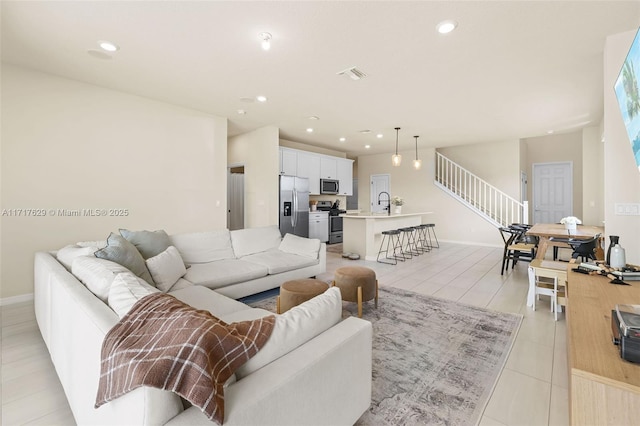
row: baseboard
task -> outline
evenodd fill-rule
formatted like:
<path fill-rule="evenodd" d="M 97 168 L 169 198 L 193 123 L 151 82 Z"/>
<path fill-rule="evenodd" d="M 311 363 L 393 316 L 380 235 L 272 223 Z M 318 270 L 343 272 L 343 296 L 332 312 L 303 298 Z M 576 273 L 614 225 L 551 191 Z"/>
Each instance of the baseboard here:
<path fill-rule="evenodd" d="M 30 293 L 28 294 L 27 294 L 16 296 L 5 298 L 0 298 L 0 306 L 6 306 L 14 304 L 26 302 L 31 301 L 33 301 L 34 297 L 34 293 Z"/>

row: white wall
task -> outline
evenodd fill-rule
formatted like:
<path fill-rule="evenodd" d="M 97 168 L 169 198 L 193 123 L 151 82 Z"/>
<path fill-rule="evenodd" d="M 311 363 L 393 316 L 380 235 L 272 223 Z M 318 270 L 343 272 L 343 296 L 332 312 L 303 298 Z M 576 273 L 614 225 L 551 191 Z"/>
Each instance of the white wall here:
<path fill-rule="evenodd" d="M 390 174 L 390 196 L 401 196 L 405 201 L 402 212 L 424 212 L 428 211 L 433 213 L 423 218 L 423 223 L 431 222 L 436 224 L 436 229 L 439 240 L 473 244 L 502 246 L 503 242 L 497 229 L 435 186 L 434 179 L 435 149 L 428 149 L 419 149 L 419 158 L 423 161 L 421 170 L 417 171 L 412 167 L 412 160 L 415 155 L 415 151 L 409 151 L 401 152 L 403 161 L 400 167 L 392 167 L 391 162 L 391 154 L 368 155 L 358 157 L 358 179 L 359 207 L 363 210 L 370 210 L 370 175 L 375 174 Z"/>
<path fill-rule="evenodd" d="M 228 164 L 245 164 L 245 228 L 278 225 L 279 219 L 278 201 L 279 197 L 279 185 L 278 181 L 279 171 L 279 128 L 272 126 L 267 126 L 248 133 L 229 138 L 228 149 Z"/>
<path fill-rule="evenodd" d="M 77 241 L 103 239 L 120 228 L 156 230 L 163 229 L 170 233 L 226 228 L 226 119 L 128 94 L 11 66 L 2 65 L 1 208 L 5 211 L 32 208 L 46 210 L 46 217 L 11 216 L 9 212 L 1 217 L 2 233 L 1 285 L 0 296 L 4 299 L 33 292 L 33 254 L 40 250 L 52 250 Z M 123 217 L 60 217 L 57 209 L 128 209 L 128 215 Z"/>
<path fill-rule="evenodd" d="M 582 189 L 583 200 L 582 215 L 582 223 L 602 226 L 604 221 L 604 145 L 601 140 L 602 138 L 602 132 L 599 126 L 585 128 L 582 132 L 582 153 L 583 175 L 582 180 L 583 184 Z"/>
<path fill-rule="evenodd" d="M 615 203 L 640 203 L 640 173 L 632 157 L 632 151 L 613 88 L 618 75 L 634 37 L 636 31 L 632 31 L 609 36 L 605 44 L 604 67 L 604 156 L 605 232 L 608 240 L 609 235 L 620 235 L 620 244 L 625 248 L 627 263 L 640 264 L 640 216 L 623 216 L 615 214 Z"/>

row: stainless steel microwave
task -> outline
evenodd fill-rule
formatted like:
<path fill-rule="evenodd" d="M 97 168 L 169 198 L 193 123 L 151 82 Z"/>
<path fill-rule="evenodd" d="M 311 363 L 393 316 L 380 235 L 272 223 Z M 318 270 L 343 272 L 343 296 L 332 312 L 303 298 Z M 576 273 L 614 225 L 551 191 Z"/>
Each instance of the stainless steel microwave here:
<path fill-rule="evenodd" d="M 339 182 L 338 180 L 330 179 L 321 179 L 320 182 L 320 193 L 323 194 L 338 194 L 339 192 Z"/>

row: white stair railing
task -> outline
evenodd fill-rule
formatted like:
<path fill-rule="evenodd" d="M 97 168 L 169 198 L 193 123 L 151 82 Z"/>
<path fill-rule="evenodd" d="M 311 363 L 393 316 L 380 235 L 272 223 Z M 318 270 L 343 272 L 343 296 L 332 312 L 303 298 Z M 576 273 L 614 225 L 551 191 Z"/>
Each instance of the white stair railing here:
<path fill-rule="evenodd" d="M 497 227 L 507 226 L 513 223 L 528 223 L 528 206 L 526 201 L 521 202 L 513 198 L 441 154 L 436 152 L 435 184 L 466 206 Z"/>

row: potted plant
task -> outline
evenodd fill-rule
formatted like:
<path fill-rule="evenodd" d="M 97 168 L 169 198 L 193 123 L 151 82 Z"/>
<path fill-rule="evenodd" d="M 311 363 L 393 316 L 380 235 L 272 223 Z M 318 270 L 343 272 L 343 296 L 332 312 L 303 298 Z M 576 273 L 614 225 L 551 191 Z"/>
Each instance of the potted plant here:
<path fill-rule="evenodd" d="M 399 197 L 400 196 L 396 196 L 392 198 L 391 203 L 392 204 L 395 206 L 394 209 L 394 213 L 397 214 L 401 214 L 402 208 L 402 204 L 403 206 L 404 202 L 403 198 Z"/>
<path fill-rule="evenodd" d="M 565 225 L 565 228 L 569 231 L 575 231 L 577 226 L 577 225 L 582 223 L 581 220 L 576 217 L 572 216 L 567 216 L 569 217 L 565 217 L 560 220 L 560 223 Z"/>

